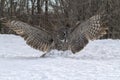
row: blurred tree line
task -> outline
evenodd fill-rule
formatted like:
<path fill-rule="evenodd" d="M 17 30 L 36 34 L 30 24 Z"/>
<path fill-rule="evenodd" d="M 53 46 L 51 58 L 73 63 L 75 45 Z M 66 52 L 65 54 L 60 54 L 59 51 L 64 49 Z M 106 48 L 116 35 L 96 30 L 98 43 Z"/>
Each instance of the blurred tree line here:
<path fill-rule="evenodd" d="M 49 31 L 50 30 L 56 30 L 62 27 L 69 28 L 70 28 L 76 25 L 76 24 L 79 20 L 81 23 L 86 20 L 90 18 L 92 16 L 101 13 L 107 14 L 107 26 L 109 27 L 108 34 L 102 38 L 114 38 L 114 39 L 118 38 L 120 39 L 120 18 L 120 0 L 0 0 L 0 18 L 5 17 L 13 18 L 13 15 L 17 19 L 21 20 L 35 26 L 36 27 L 46 29 Z M 13 31 L 9 29 L 2 26 L 0 22 L 0 33 L 14 33 Z"/>

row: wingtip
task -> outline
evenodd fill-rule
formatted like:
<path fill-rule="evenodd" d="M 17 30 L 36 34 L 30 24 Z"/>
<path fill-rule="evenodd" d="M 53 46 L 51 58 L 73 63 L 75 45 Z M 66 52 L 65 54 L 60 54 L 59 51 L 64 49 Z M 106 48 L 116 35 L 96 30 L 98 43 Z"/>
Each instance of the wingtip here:
<path fill-rule="evenodd" d="M 2 25 L 6 25 L 6 23 L 10 20 L 6 18 L 8 17 L 2 17 L 4 18 L 0 18 L 0 21 Z"/>
<path fill-rule="evenodd" d="M 8 18 L 4 17 L 2 18 L 0 18 L 1 23 L 2 22 L 6 20 Z"/>

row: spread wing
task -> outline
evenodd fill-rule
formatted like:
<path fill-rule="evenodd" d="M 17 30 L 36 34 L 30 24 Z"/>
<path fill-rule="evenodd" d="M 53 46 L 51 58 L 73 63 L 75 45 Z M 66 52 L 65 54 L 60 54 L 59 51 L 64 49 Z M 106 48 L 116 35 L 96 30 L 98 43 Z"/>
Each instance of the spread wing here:
<path fill-rule="evenodd" d="M 84 48 L 84 47 L 88 42 L 90 40 L 98 39 L 99 38 L 105 34 L 106 34 L 107 27 L 105 26 L 104 25 L 101 19 L 101 15 L 96 15 L 92 17 L 86 21 L 80 24 L 78 24 L 78 25 L 73 31 L 71 34 L 70 39 L 71 37 L 71 41 L 70 45 L 71 43 L 71 48 L 73 52 L 77 52 Z"/>
<path fill-rule="evenodd" d="M 43 30 L 38 29 L 26 23 L 19 21 L 18 21 L 12 20 L 14 21 L 9 21 L 3 24 L 5 25 L 16 32 L 18 34 L 25 39 L 23 40 L 26 40 L 26 43 L 32 47 L 39 50 L 46 51 L 49 49 L 53 41 L 52 37 L 50 36 L 52 35 Z"/>

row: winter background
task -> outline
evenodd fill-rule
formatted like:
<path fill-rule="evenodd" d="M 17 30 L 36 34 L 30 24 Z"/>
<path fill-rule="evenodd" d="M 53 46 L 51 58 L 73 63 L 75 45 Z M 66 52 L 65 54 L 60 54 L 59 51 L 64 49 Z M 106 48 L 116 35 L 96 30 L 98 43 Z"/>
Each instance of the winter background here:
<path fill-rule="evenodd" d="M 41 56 L 43 53 L 28 46 L 22 38 L 18 36 L 12 35 L 0 35 L 0 80 L 120 80 L 120 40 L 115 40 L 109 39 L 90 41 L 89 43 L 84 49 L 76 54 L 71 54 L 71 52 L 69 51 L 64 51 L 66 52 L 54 50 L 45 58 L 40 58 L 40 54 Z"/>

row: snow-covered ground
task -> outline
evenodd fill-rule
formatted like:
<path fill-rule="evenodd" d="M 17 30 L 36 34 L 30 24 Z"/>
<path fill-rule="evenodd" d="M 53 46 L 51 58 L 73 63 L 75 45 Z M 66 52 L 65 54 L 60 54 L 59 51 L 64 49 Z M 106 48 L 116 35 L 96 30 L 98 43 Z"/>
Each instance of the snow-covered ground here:
<path fill-rule="evenodd" d="M 21 37 L 12 35 L 0 35 L 0 80 L 120 80 L 120 40 L 112 40 L 110 39 L 106 40 L 102 40 L 90 41 L 90 42 L 83 50 L 76 54 L 71 54 L 70 51 L 68 51 L 64 52 L 55 50 L 51 52 L 50 56 L 49 56 L 45 58 L 39 58 L 40 55 L 44 53 L 33 49 L 27 45 L 26 45 L 24 40 Z"/>

